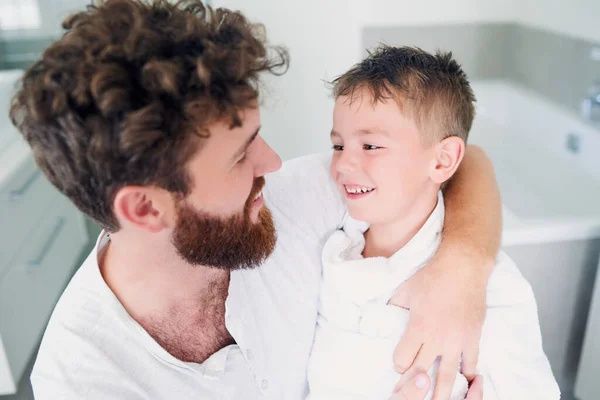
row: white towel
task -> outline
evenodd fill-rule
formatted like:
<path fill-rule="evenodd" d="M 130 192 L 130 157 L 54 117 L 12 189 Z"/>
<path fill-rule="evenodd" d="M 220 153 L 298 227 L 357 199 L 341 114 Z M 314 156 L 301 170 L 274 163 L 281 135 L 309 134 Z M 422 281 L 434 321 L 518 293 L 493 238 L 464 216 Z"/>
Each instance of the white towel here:
<path fill-rule="evenodd" d="M 438 204 L 425 224 L 408 244 L 390 258 L 377 257 L 364 259 L 362 255 L 365 242 L 363 234 L 369 226 L 348 217 L 342 230 L 335 232 L 325 244 L 322 257 L 323 265 L 318 323 L 308 367 L 309 400 L 388 399 L 401 376 L 395 372 L 392 359 L 394 350 L 407 325 L 409 311 L 387 304 L 397 287 L 428 263 L 439 247 L 444 219 L 444 203 L 441 192 L 438 197 Z M 558 400 L 561 395 L 543 350 L 535 300 L 530 286 L 510 259 L 500 252 L 488 284 L 486 320 L 483 327 L 477 373 L 484 375 L 484 399 L 518 400 L 533 399 Z M 467 388 L 466 379 L 457 371 L 451 399 L 464 399 Z M 434 385 L 439 363 L 438 359 L 429 373 Z M 425 399 L 432 398 L 432 389 Z"/>
<path fill-rule="evenodd" d="M 437 206 L 425 224 L 410 242 L 390 258 L 378 257 L 363 259 L 362 254 L 365 243 L 363 234 L 369 225 L 348 217 L 342 230 L 335 232 L 326 243 L 323 253 L 323 277 L 321 287 L 319 323 L 309 366 L 310 399 L 388 399 L 401 376 L 394 369 L 392 358 L 394 349 L 403 334 L 408 321 L 408 311 L 387 303 L 399 285 L 410 277 L 429 261 L 439 245 L 444 216 L 443 198 L 440 193 Z M 467 390 L 467 381 L 458 371 L 450 400 L 463 400 Z M 434 384 L 439 361 L 428 372 Z M 434 393 L 432 388 L 426 399 L 430 399 Z"/>

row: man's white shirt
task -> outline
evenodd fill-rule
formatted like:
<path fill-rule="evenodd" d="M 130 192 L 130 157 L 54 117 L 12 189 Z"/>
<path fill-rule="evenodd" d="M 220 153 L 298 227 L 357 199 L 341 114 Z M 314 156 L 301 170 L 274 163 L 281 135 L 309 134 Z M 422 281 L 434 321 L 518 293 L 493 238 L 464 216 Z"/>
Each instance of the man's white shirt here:
<path fill-rule="evenodd" d="M 99 271 L 97 252 L 104 244 L 100 237 L 95 248 L 73 278 L 56 306 L 45 333 L 31 378 L 36 400 L 81 399 L 163 399 L 167 400 L 208 399 L 303 399 L 307 393 L 306 369 L 316 326 L 321 266 L 321 251 L 326 240 L 341 224 L 345 210 L 343 202 L 329 176 L 329 154 L 302 157 L 285 163 L 282 169 L 268 176 L 264 194 L 267 206 L 272 210 L 278 236 L 276 249 L 267 261 L 257 269 L 232 271 L 226 307 L 226 326 L 237 344 L 220 350 L 201 364 L 180 361 L 161 348 L 138 323 L 131 318 L 105 283 Z"/>

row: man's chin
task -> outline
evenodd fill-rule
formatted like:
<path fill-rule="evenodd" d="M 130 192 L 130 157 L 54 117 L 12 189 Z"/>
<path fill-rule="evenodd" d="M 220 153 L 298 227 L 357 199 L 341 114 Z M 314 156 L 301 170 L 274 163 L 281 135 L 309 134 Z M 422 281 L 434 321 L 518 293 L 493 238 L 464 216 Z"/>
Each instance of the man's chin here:
<path fill-rule="evenodd" d="M 276 234 L 272 217 L 270 211 L 264 206 L 259 209 L 255 221 L 247 211 L 244 216 L 240 215 L 225 219 L 212 217 L 197 211 L 184 203 L 179 203 L 178 208 L 178 223 L 173 233 L 172 241 L 181 257 L 192 265 L 203 265 L 232 270 L 254 268 L 260 266 L 274 250 L 276 239 Z"/>

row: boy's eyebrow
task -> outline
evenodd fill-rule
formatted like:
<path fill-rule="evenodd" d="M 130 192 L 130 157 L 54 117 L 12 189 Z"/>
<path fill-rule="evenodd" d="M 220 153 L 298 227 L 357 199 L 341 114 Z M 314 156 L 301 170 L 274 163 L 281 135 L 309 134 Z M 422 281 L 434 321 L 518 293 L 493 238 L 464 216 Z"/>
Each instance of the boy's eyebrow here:
<path fill-rule="evenodd" d="M 363 135 L 380 134 L 385 136 L 389 136 L 389 134 L 387 131 L 376 129 L 361 129 L 356 131 L 356 133 Z M 337 132 L 333 130 L 332 130 L 330 134 L 331 137 L 341 137 L 341 135 Z"/>
<path fill-rule="evenodd" d="M 370 128 L 372 129 L 361 129 L 356 132 L 363 135 L 380 134 L 385 136 L 389 136 L 389 133 L 386 131 L 375 128 Z"/>

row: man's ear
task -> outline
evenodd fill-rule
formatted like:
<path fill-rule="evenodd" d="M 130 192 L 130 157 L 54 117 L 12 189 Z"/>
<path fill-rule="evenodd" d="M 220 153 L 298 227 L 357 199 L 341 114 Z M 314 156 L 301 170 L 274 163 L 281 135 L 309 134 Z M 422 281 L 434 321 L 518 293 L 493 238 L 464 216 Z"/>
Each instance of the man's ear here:
<path fill-rule="evenodd" d="M 465 143 L 460 137 L 448 137 L 436 145 L 434 149 L 434 158 L 430 172 L 430 177 L 435 183 L 442 184 L 451 178 L 457 169 L 464 156 L 465 150 Z"/>
<path fill-rule="evenodd" d="M 150 232 L 155 233 L 169 226 L 172 222 L 171 220 L 174 213 L 174 201 L 167 191 L 155 187 L 137 186 L 127 186 L 120 189 L 114 198 L 113 207 L 114 212 L 121 226 L 132 226 Z"/>

